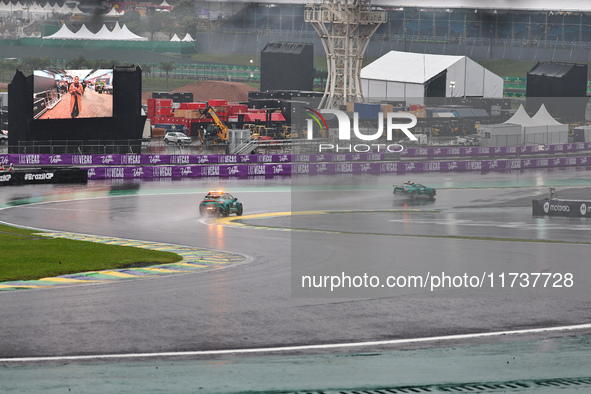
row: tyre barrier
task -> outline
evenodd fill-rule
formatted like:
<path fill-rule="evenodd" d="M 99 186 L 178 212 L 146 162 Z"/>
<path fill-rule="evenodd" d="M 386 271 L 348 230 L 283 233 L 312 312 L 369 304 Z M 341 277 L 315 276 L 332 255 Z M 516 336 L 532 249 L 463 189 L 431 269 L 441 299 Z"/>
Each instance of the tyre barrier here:
<path fill-rule="evenodd" d="M 570 200 L 548 199 L 544 199 L 540 200 L 532 200 L 532 216 L 551 216 L 574 217 L 580 218 L 583 217 L 587 217 L 591 218 L 591 201 L 578 201 Z"/>

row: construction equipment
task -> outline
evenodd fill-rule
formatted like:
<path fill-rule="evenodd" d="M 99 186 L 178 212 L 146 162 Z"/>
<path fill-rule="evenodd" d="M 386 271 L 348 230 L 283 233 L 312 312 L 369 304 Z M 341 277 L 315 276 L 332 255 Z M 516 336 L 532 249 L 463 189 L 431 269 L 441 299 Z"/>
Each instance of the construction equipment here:
<path fill-rule="evenodd" d="M 298 133 L 292 129 L 292 126 L 288 125 L 283 125 L 280 132 L 279 137 L 287 139 L 298 138 Z"/>
<path fill-rule="evenodd" d="M 252 131 L 251 138 L 254 139 L 270 139 L 269 133 L 269 129 L 266 127 L 262 125 L 257 125 L 253 126 Z"/>
<path fill-rule="evenodd" d="M 210 117 L 214 120 L 215 124 L 209 124 L 205 130 L 201 129 L 199 137 L 201 141 L 202 145 L 207 146 L 211 144 L 217 144 L 226 143 L 228 139 L 228 127 L 219 117 L 213 108 L 208 105 L 205 109 L 200 110 L 201 113 Z"/>

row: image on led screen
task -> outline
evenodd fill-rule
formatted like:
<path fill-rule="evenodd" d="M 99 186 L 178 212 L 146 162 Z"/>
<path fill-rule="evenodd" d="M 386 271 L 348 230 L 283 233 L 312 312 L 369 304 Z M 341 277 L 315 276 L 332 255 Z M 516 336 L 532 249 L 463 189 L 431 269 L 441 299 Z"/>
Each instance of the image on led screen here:
<path fill-rule="evenodd" d="M 67 70 L 49 69 L 47 70 L 35 70 L 33 84 L 33 113 L 34 119 L 67 119 L 113 117 L 113 69 L 99 69 Z"/>

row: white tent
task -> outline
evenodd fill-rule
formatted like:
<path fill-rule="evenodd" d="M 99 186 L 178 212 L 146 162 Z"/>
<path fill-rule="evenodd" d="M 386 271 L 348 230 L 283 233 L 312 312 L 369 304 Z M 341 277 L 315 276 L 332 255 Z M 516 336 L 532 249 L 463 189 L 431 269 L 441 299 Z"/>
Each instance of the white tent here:
<path fill-rule="evenodd" d="M 96 39 L 96 35 L 93 33 L 83 24 L 81 28 L 75 34 L 74 40 L 75 39 L 84 39 L 89 40 Z"/>
<path fill-rule="evenodd" d="M 107 25 L 103 25 L 101 29 L 96 33 L 94 39 L 105 40 L 115 40 L 117 39 L 117 35 L 110 31 L 106 26 Z"/>
<path fill-rule="evenodd" d="M 118 39 L 123 40 L 144 41 L 148 40 L 147 39 L 147 38 L 139 36 L 135 34 L 130 31 L 129 30 L 126 25 L 123 25 L 123 26 L 119 32 L 117 33 Z"/>
<path fill-rule="evenodd" d="M 181 41 L 179 37 L 178 38 L 177 34 L 173 34 L 175 35 L 169 40 L 175 42 L 179 42 Z"/>
<path fill-rule="evenodd" d="M 83 14 L 83 12 L 79 9 L 77 5 L 69 12 L 76 15 L 77 14 Z"/>
<path fill-rule="evenodd" d="M 559 122 L 555 119 L 552 116 L 547 110 L 544 104 L 542 104 L 538 110 L 538 112 L 532 117 L 532 121 L 533 120 L 540 124 L 544 124 L 554 126 L 563 126 L 565 125 Z"/>
<path fill-rule="evenodd" d="M 72 9 L 69 8 L 65 3 L 60 7 L 57 6 L 57 2 L 56 4 L 56 12 L 59 13 L 66 14 L 70 14 L 72 13 Z"/>
<path fill-rule="evenodd" d="M 454 56 L 423 54 L 395 51 L 391 51 L 362 69 L 360 74 L 362 90 L 365 97 L 370 100 L 374 98 L 380 101 L 387 100 L 410 100 L 414 103 L 423 103 L 426 89 L 432 84 L 442 86 L 445 91 L 445 97 L 475 97 L 498 98 L 503 97 L 503 79 L 478 64 L 465 56 Z"/>
<path fill-rule="evenodd" d="M 118 17 L 122 15 L 113 7 L 109 12 L 104 15 L 104 16 L 113 17 Z"/>
<path fill-rule="evenodd" d="M 105 24 L 96 34 L 93 33 L 83 24 L 81 28 L 75 33 L 71 32 L 64 24 L 59 31 L 52 35 L 44 37 L 46 39 L 69 39 L 92 40 L 113 40 L 136 41 L 145 41 L 148 39 L 137 35 L 136 35 L 127 29 L 127 27 L 120 28 L 117 23 L 113 31 L 109 31 Z"/>
<path fill-rule="evenodd" d="M 526 127 L 534 127 L 539 126 L 539 123 L 532 119 L 527 113 L 522 105 L 520 105 L 516 112 L 515 112 L 511 118 L 504 122 L 506 124 L 515 124 Z"/>
<path fill-rule="evenodd" d="M 116 34 L 120 32 L 121 30 L 121 25 L 120 27 L 119 22 L 116 22 L 115 26 L 113 28 L 112 33 Z"/>
<path fill-rule="evenodd" d="M 187 42 L 191 42 L 195 41 L 188 32 L 183 39 L 180 41 Z"/>
<path fill-rule="evenodd" d="M 74 35 L 74 33 L 65 25 L 67 24 L 63 24 L 61 28 L 55 33 L 52 35 L 44 37 L 44 38 L 51 39 L 72 39 Z"/>
<path fill-rule="evenodd" d="M 502 146 L 530 144 L 560 144 L 568 142 L 568 125 L 561 124 L 551 116 L 543 104 L 533 117 L 529 116 L 521 104 L 518 109 L 512 117 L 502 124 L 498 125 L 483 125 L 479 127 L 478 134 L 482 137 L 481 143 L 486 146 Z"/>

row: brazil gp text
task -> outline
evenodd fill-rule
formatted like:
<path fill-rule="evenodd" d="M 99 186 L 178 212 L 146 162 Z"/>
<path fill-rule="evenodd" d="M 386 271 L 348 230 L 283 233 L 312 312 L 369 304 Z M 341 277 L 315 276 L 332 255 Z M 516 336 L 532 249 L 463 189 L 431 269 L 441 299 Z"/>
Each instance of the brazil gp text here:
<path fill-rule="evenodd" d="M 329 288 L 331 292 L 337 289 L 368 288 L 422 288 L 433 292 L 439 289 L 482 288 L 568 288 L 574 287 L 574 275 L 570 273 L 528 272 L 484 272 L 478 275 L 471 275 L 467 273 L 459 274 L 448 274 L 444 272 L 436 273 L 429 272 L 423 275 L 393 275 L 385 276 L 371 275 L 366 273 L 359 275 L 347 275 L 344 271 L 339 275 L 301 275 L 301 288 Z"/>

